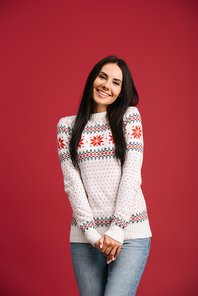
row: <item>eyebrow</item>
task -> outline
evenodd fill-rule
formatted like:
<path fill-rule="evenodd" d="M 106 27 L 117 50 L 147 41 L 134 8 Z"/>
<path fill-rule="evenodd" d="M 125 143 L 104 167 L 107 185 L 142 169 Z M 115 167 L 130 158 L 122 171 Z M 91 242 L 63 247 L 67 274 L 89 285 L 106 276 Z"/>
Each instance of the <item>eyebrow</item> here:
<path fill-rule="evenodd" d="M 114 78 L 114 80 L 119 81 L 122 83 L 122 81 L 120 79 L 116 78 Z M 108 76 L 105 72 L 101 71 L 100 73 L 102 73 L 106 76 L 108 77 Z"/>

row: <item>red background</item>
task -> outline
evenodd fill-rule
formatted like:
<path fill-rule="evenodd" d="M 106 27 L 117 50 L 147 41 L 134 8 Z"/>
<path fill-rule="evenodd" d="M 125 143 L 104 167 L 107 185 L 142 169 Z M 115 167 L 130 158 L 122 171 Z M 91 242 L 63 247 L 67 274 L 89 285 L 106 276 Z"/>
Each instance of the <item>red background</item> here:
<path fill-rule="evenodd" d="M 63 179 L 57 152 L 56 135 L 56 127 L 59 119 L 64 116 L 76 114 L 81 96 L 88 74 L 94 65 L 103 57 L 113 54 L 125 59 L 129 66 L 140 96 L 139 110 L 142 117 L 145 147 L 142 174 L 143 183 L 142 188 L 146 199 L 153 237 L 149 259 L 136 295 L 169 296 L 198 295 L 197 270 L 197 194 L 196 190 L 197 174 L 197 134 L 195 130 L 197 119 L 197 54 L 198 46 L 197 37 L 198 17 L 197 2 L 192 0 L 170 1 L 128 1 L 124 0 L 76 1 L 15 1 L 3 0 L 0 5 L 0 31 L 1 55 L 0 59 L 1 123 L 1 202 L 0 271 L 1 275 L 0 292 L 2 296 L 78 295 L 72 267 L 69 245 L 69 234 L 72 212 L 63 187 Z"/>

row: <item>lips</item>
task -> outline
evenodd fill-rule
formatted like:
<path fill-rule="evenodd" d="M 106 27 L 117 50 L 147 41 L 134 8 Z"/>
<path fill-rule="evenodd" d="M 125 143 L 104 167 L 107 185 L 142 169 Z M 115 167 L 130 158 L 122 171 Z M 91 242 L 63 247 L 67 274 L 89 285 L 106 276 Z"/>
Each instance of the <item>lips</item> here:
<path fill-rule="evenodd" d="M 103 97 L 107 97 L 111 95 L 107 93 L 98 89 L 97 90 L 98 94 Z"/>

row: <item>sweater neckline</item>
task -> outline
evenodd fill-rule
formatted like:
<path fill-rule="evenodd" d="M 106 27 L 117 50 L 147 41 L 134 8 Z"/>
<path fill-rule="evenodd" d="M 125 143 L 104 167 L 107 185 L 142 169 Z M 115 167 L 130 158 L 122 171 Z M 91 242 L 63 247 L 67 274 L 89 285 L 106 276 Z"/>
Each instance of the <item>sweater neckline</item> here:
<path fill-rule="evenodd" d="M 101 117 L 101 119 L 106 117 L 107 111 L 103 111 L 105 112 L 91 113 L 90 115 L 90 119 L 100 119 Z"/>

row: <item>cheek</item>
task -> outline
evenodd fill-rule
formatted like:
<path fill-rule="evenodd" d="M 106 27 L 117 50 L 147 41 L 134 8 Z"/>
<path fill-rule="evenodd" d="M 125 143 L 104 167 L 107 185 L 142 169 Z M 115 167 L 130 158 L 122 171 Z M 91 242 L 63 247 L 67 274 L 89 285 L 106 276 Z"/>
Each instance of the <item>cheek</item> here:
<path fill-rule="evenodd" d="M 114 92 L 114 96 L 117 97 L 118 97 L 121 91 L 121 89 L 115 89 Z"/>
<path fill-rule="evenodd" d="M 93 88 L 96 88 L 99 84 L 98 78 L 96 78 L 93 84 Z"/>
<path fill-rule="evenodd" d="M 118 91 L 118 96 L 119 96 L 122 90 L 121 86 Z"/>
<path fill-rule="evenodd" d="M 93 95 L 96 91 L 96 84 L 97 86 L 96 79 L 93 84 L 92 91 L 92 97 Z"/>

